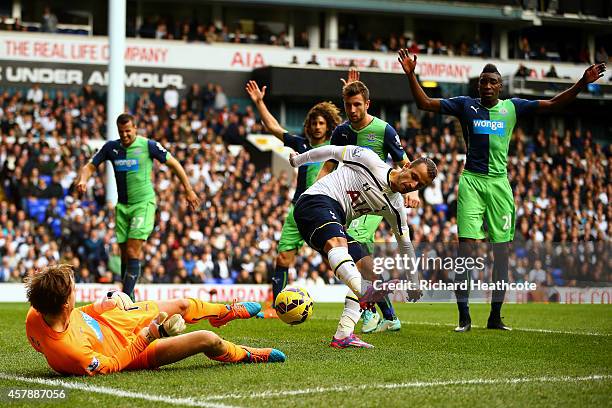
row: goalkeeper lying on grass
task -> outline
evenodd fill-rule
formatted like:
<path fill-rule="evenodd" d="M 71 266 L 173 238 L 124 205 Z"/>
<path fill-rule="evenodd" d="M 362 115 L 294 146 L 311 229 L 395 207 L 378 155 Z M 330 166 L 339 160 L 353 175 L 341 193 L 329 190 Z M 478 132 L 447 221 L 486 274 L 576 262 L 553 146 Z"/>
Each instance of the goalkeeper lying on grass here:
<path fill-rule="evenodd" d="M 88 375 L 103 374 L 126 370 L 150 369 L 173 363 L 202 352 L 210 359 L 228 363 L 284 362 L 286 356 L 279 350 L 268 348 L 260 349 L 237 345 L 222 339 L 215 333 L 203 330 L 182 334 L 186 323 L 194 323 L 207 318 L 213 326 L 219 327 L 236 318 L 249 318 L 256 315 L 262 307 L 257 303 L 247 302 L 230 305 L 208 303 L 197 299 L 179 299 L 168 301 L 148 301 L 132 303 L 129 297 L 120 292 L 112 292 L 94 303 L 75 309 L 75 294 L 74 273 L 71 265 L 64 264 L 46 267 L 29 278 L 26 284 L 27 296 L 31 306 L 26 319 L 26 333 L 31 344 L 38 351 L 44 354 L 51 368 L 61 374 L 74 375 Z"/>

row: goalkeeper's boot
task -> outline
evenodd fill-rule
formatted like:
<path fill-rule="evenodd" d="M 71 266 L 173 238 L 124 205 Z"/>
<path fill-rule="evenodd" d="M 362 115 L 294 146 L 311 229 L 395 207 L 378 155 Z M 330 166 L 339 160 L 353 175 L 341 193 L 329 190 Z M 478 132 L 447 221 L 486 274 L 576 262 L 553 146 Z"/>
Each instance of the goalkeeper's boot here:
<path fill-rule="evenodd" d="M 379 314 L 374 310 L 366 309 L 362 314 L 363 324 L 361 330 L 362 333 L 369 333 L 373 332 L 376 328 L 381 318 Z"/>
<path fill-rule="evenodd" d="M 265 319 L 273 319 L 278 318 L 277 312 L 276 311 L 273 307 L 269 307 L 269 308 L 264 309 L 263 314 Z"/>
<path fill-rule="evenodd" d="M 262 310 L 264 319 L 278 318 L 277 312 L 276 311 L 271 300 L 264 302 L 263 312 Z"/>
<path fill-rule="evenodd" d="M 356 336 L 352 332 L 351 335 L 347 337 L 342 339 L 338 339 L 335 337 L 333 337 L 330 346 L 334 348 L 342 349 L 351 347 L 358 348 L 374 348 L 374 346 L 363 341 Z"/>
<path fill-rule="evenodd" d="M 505 325 L 501 318 L 502 317 L 495 317 L 489 316 L 489 318 L 487 324 L 487 329 L 494 329 L 507 331 L 511 331 L 513 329 L 510 327 Z"/>
<path fill-rule="evenodd" d="M 243 360 L 240 360 L 245 363 L 267 363 L 284 362 L 286 358 L 285 354 L 279 350 L 271 348 L 256 348 L 244 346 L 240 346 L 248 353 Z"/>
<path fill-rule="evenodd" d="M 401 323 L 400 321 L 396 316 L 393 320 L 381 319 L 377 326 L 374 332 L 395 331 L 399 331 L 401 328 Z"/>
<path fill-rule="evenodd" d="M 235 319 L 248 319 L 256 316 L 260 313 L 261 309 L 261 305 L 256 302 L 244 302 L 236 303 L 235 301 L 230 305 L 226 305 L 227 311 L 225 314 L 219 317 L 211 318 L 209 320 L 210 324 L 214 327 L 218 327 L 222 326 Z"/>

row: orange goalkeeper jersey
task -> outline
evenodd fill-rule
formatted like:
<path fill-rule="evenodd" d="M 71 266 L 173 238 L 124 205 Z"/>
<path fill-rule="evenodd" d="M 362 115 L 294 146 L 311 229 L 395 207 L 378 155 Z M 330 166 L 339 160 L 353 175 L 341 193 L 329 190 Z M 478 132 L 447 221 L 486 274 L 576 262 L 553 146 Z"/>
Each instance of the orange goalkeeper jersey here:
<path fill-rule="evenodd" d="M 48 326 L 40 313 L 33 308 L 29 310 L 26 320 L 26 333 L 29 341 L 36 350 L 44 354 L 50 367 L 61 374 L 86 375 L 103 374 L 120 371 L 131 363 L 147 348 L 148 344 L 138 333 L 142 328 L 147 326 L 158 315 L 159 311 L 156 302 L 149 301 L 137 303 L 138 309 L 124 311 L 118 308 L 99 314 L 95 313 L 91 304 L 72 310 L 68 327 L 64 332 L 56 332 Z"/>

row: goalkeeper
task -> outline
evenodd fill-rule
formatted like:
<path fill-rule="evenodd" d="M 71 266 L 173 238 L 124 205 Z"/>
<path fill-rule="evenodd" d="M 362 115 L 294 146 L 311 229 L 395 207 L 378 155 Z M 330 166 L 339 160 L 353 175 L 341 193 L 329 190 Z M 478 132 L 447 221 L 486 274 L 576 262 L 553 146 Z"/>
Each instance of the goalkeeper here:
<path fill-rule="evenodd" d="M 29 341 L 36 350 L 44 354 L 50 367 L 58 373 L 66 375 L 87 375 L 104 374 L 127 370 L 151 369 L 176 362 L 201 352 L 210 359 L 226 363 L 250 363 L 283 362 L 286 356 L 278 350 L 270 348 L 253 348 L 234 344 L 221 338 L 211 331 L 199 330 L 184 334 L 185 323 L 194 323 L 207 318 L 213 326 L 218 327 L 236 318 L 246 319 L 258 314 L 262 306 L 253 302 L 236 303 L 229 305 L 208 303 L 197 299 L 177 299 L 169 301 L 148 301 L 133 303 L 128 296 L 120 292 L 111 292 L 93 304 L 75 308 L 76 296 L 72 265 L 62 264 L 47 267 L 32 275 L 26 283 L 27 296 L 31 306 L 26 319 L 26 333 Z"/>

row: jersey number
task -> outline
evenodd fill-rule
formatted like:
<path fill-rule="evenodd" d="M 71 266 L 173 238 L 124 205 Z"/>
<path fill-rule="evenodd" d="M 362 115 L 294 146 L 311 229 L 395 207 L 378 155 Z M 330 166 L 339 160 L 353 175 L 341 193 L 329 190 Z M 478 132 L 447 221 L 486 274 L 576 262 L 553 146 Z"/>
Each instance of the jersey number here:
<path fill-rule="evenodd" d="M 511 225 L 511 214 L 506 214 L 508 215 L 503 215 L 502 218 L 504 221 L 503 229 L 504 231 L 509 229 Z"/>
<path fill-rule="evenodd" d="M 142 227 L 144 223 L 144 217 L 140 216 L 138 216 L 131 219 L 130 228 L 137 229 Z"/>
<path fill-rule="evenodd" d="M 362 215 L 371 211 L 366 201 L 361 198 L 361 193 L 358 191 L 347 191 L 347 193 L 351 199 L 351 205 L 356 214 Z"/>

